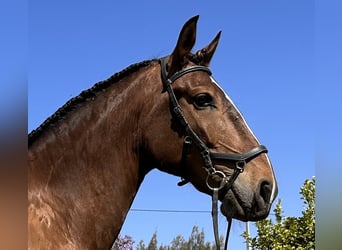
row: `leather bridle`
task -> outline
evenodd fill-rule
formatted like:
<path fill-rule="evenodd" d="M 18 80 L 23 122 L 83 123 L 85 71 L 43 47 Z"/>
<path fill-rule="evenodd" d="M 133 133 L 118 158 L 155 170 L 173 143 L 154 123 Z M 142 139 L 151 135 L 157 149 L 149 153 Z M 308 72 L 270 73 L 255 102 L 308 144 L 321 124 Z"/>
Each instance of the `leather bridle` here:
<path fill-rule="evenodd" d="M 242 154 L 228 153 L 223 153 L 211 152 L 208 147 L 198 136 L 192 129 L 185 117 L 176 97 L 172 87 L 172 83 L 184 75 L 192 72 L 199 71 L 205 72 L 210 76 L 212 73 L 208 67 L 198 65 L 189 67 L 176 72 L 172 75 L 168 77 L 167 64 L 167 57 L 164 57 L 159 60 L 161 67 L 161 74 L 164 90 L 166 90 L 169 96 L 170 107 L 172 111 L 172 114 L 185 131 L 185 136 L 183 146 L 182 161 L 186 158 L 189 153 L 189 146 L 194 145 L 197 147 L 204 161 L 204 167 L 208 174 L 206 181 L 207 187 L 213 191 L 212 200 L 212 212 L 215 238 L 217 249 L 220 249 L 218 232 L 217 213 L 218 191 L 224 187 L 228 191 L 232 186 L 239 174 L 243 172 L 247 163 L 258 156 L 263 153 L 267 153 L 267 148 L 263 145 L 257 146 Z M 226 162 L 235 163 L 235 167 L 232 175 L 228 176 L 223 172 L 215 169 L 213 162 Z M 222 177 L 219 187 L 214 187 L 209 182 L 209 178 L 215 175 Z M 232 219 L 228 217 L 228 227 L 226 239 L 225 249 L 227 249 L 228 238 Z M 188 182 L 188 180 L 184 180 L 179 183 L 182 185 Z"/>

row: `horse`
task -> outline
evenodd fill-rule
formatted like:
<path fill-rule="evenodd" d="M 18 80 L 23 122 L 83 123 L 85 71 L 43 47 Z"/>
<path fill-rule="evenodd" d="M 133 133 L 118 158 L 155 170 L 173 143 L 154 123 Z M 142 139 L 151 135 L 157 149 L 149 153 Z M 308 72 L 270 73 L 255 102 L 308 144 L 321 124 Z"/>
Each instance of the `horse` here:
<path fill-rule="evenodd" d="M 277 193 L 277 185 L 274 172 L 265 146 L 261 145 L 247 124 L 241 113 L 213 77 L 209 65 L 219 41 L 221 30 L 208 45 L 193 53 L 192 49 L 195 43 L 198 16 L 194 16 L 185 23 L 180 32 L 174 50 L 166 57 L 148 60 L 136 63 L 83 91 L 77 96 L 71 99 L 28 135 L 28 241 L 29 249 L 110 249 L 120 230 L 134 198 L 146 174 L 154 168 L 182 178 L 180 185 L 190 182 L 196 189 L 221 201 L 221 211 L 224 216 L 243 221 L 256 221 L 266 218 Z"/>

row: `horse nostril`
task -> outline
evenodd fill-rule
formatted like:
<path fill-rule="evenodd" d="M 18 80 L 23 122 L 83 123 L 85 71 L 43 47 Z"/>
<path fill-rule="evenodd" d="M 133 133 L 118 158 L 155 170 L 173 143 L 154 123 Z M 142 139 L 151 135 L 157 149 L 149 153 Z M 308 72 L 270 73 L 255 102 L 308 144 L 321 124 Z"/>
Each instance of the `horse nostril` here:
<path fill-rule="evenodd" d="M 270 202 L 271 195 L 272 191 L 272 184 L 267 181 L 265 181 L 265 180 L 261 182 L 260 187 L 260 195 L 262 199 L 263 199 L 266 204 Z"/>

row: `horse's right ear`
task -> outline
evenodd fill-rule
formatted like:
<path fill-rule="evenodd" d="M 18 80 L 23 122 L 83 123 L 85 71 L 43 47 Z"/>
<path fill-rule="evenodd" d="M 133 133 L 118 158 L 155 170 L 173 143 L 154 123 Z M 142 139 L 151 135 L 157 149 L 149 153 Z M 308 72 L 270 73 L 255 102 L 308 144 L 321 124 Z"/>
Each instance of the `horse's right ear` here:
<path fill-rule="evenodd" d="M 196 39 L 196 31 L 197 23 L 199 16 L 200 15 L 198 15 L 189 19 L 184 25 L 179 35 L 179 37 L 176 46 L 173 51 L 169 58 L 168 63 L 167 63 L 169 67 L 168 70 L 168 76 L 170 76 L 181 69 L 185 63 L 185 58 L 191 51 L 195 43 Z"/>

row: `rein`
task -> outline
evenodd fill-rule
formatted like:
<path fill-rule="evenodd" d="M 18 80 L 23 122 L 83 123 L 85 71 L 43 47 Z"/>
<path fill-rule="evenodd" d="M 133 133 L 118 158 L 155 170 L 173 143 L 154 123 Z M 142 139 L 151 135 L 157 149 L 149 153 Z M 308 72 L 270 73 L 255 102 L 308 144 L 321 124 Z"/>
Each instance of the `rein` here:
<path fill-rule="evenodd" d="M 240 173 L 242 173 L 247 163 L 258 156 L 263 153 L 267 153 L 267 147 L 260 145 L 243 154 L 223 153 L 211 152 L 207 146 L 191 128 L 185 117 L 172 88 L 172 83 L 184 75 L 190 73 L 197 71 L 207 72 L 209 76 L 212 74 L 208 67 L 197 65 L 178 71 L 169 77 L 168 75 L 166 61 L 168 57 L 164 57 L 159 60 L 161 67 L 161 76 L 164 89 L 168 92 L 171 109 L 174 116 L 183 128 L 186 135 L 184 139 L 182 157 L 182 162 L 189 153 L 189 147 L 193 144 L 198 148 L 204 161 L 204 167 L 208 174 L 206 180 L 206 184 L 213 193 L 212 196 L 212 213 L 214 234 L 217 250 L 220 250 L 220 245 L 218 229 L 218 193 L 224 186 L 227 191 L 230 189 Z M 215 169 L 213 162 L 234 162 L 235 164 L 234 172 L 230 176 L 221 171 Z M 222 177 L 219 187 L 214 187 L 209 183 L 209 179 L 215 175 Z M 229 234 L 231 226 L 232 218 L 227 218 L 228 222 L 228 225 L 224 249 L 227 249 Z M 183 179 L 178 185 L 185 185 L 188 181 Z"/>

